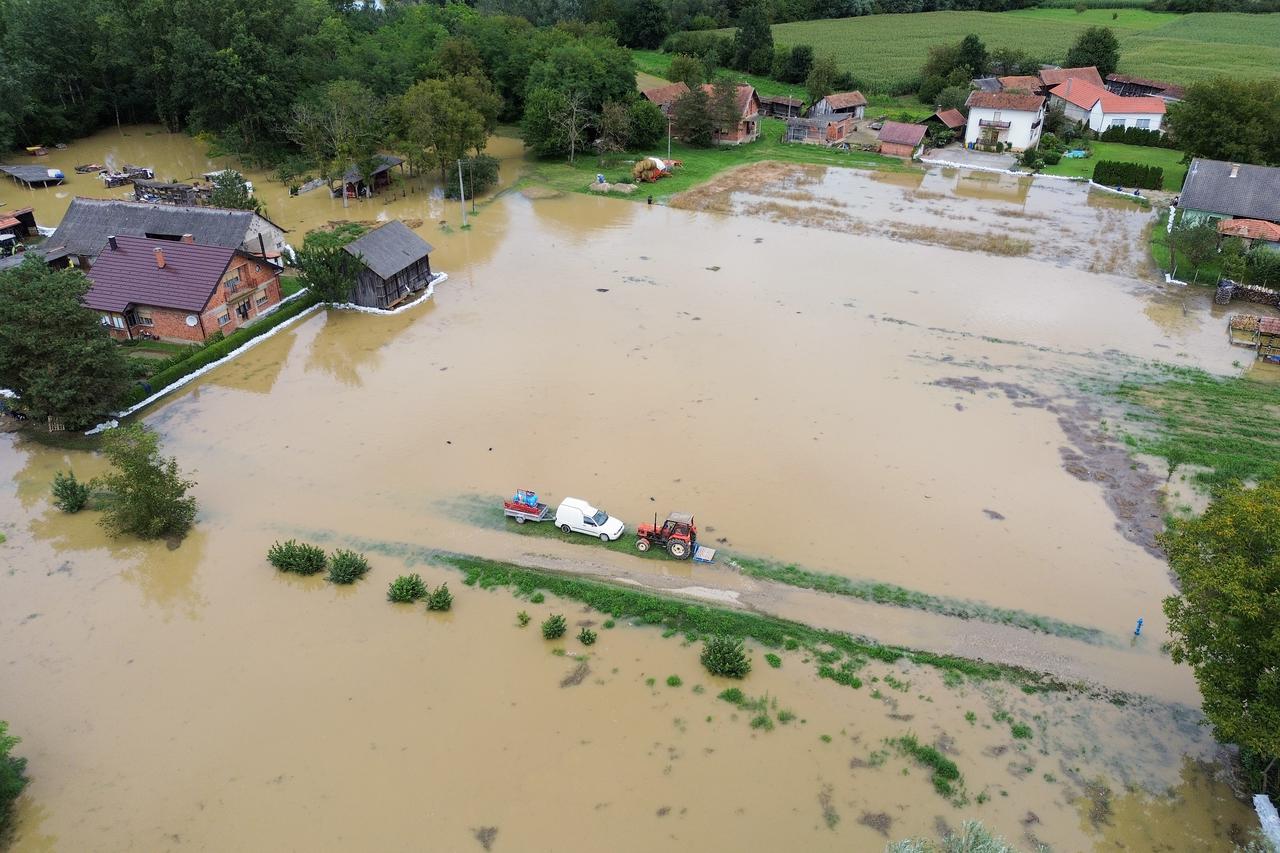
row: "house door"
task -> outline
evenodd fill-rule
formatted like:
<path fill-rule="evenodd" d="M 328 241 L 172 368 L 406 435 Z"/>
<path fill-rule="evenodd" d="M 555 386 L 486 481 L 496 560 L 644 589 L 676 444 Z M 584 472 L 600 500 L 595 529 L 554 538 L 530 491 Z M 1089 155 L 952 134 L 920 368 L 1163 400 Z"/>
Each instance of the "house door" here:
<path fill-rule="evenodd" d="M 242 323 L 248 319 L 249 315 L 249 308 L 250 300 L 247 299 L 240 302 L 235 309 L 237 315 Z"/>

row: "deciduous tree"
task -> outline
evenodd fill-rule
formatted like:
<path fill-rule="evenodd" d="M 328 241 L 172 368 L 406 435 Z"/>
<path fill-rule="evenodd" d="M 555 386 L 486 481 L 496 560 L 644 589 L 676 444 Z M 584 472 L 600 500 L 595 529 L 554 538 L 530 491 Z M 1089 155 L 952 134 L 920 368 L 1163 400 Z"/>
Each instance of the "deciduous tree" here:
<path fill-rule="evenodd" d="M 82 301 L 91 284 L 82 272 L 72 269 L 54 270 L 32 255 L 15 268 L 0 273 L 0 387 L 11 389 L 20 396 L 19 406 L 31 416 L 42 419 L 49 416 L 62 418 L 68 428 L 88 427 L 112 412 L 130 383 L 128 366 L 117 344 L 111 340 L 98 315 L 86 308 Z"/>
<path fill-rule="evenodd" d="M 667 77 L 674 82 L 684 82 L 690 89 L 702 84 L 707 78 L 707 71 L 702 61 L 697 58 L 683 54 L 677 54 L 672 57 L 669 67 Z"/>
<path fill-rule="evenodd" d="M 657 49 L 670 32 L 670 19 L 668 7 L 660 0 L 632 0 L 624 9 L 618 22 L 621 42 L 629 47 L 644 49 Z"/>
<path fill-rule="evenodd" d="M 834 58 L 828 55 L 822 55 L 816 59 L 810 72 L 805 81 L 805 87 L 811 103 L 815 103 L 822 98 L 835 91 L 835 84 L 840 72 Z"/>
<path fill-rule="evenodd" d="M 213 178 L 214 189 L 209 194 L 208 202 L 210 206 L 235 209 L 251 210 L 257 213 L 262 214 L 262 205 L 251 193 L 242 174 L 234 169 L 226 169 Z"/>
<path fill-rule="evenodd" d="M 1160 538 L 1181 591 L 1163 602 L 1172 638 L 1168 647 L 1175 662 L 1191 664 L 1203 698 L 1203 709 L 1219 740 L 1235 743 L 1263 758 L 1262 790 L 1276 794 L 1277 758 L 1280 754 L 1280 515 L 1274 510 L 1280 500 L 1280 480 L 1272 479 L 1251 488 L 1236 484 L 1219 491 L 1201 517 L 1174 520 Z"/>
<path fill-rule="evenodd" d="M 1186 90 L 1184 101 L 1169 106 L 1168 125 L 1182 149 L 1195 156 L 1245 163 L 1280 166 L 1280 133 L 1275 132 L 1280 114 L 1280 84 L 1273 80 L 1250 80 L 1225 77 L 1194 84 Z"/>
<path fill-rule="evenodd" d="M 687 144 L 695 146 L 708 147 L 712 144 L 715 126 L 710 107 L 710 100 L 707 94 L 702 88 L 698 87 L 679 97 L 672 106 L 672 124 L 674 134 Z"/>
<path fill-rule="evenodd" d="M 1081 34 L 1067 53 L 1066 62 L 1069 67 L 1079 67 L 1096 66 L 1100 75 L 1104 77 L 1114 72 L 1118 68 L 1120 54 L 1118 41 L 1112 31 L 1105 27 L 1090 27 Z"/>
<path fill-rule="evenodd" d="M 182 474 L 174 458 L 160 456 L 158 435 L 137 422 L 108 431 L 104 436 L 103 452 L 113 468 L 95 481 L 95 485 L 107 493 L 101 525 L 111 536 L 132 535 L 145 539 L 184 537 L 194 522 L 197 506 L 195 498 L 186 493 L 196 484 Z"/>
<path fill-rule="evenodd" d="M 630 146 L 634 149 L 644 149 L 657 143 L 667 133 L 667 120 L 658 106 L 644 99 L 635 99 L 629 108 L 630 128 Z"/>
<path fill-rule="evenodd" d="M 398 115 L 402 145 L 412 164 L 418 168 L 437 168 L 442 182 L 446 180 L 448 168 L 470 153 L 483 151 L 487 138 L 487 122 L 496 122 L 497 104 L 485 80 L 464 76 L 440 80 L 427 79 L 414 84 L 398 101 Z M 489 110 L 488 117 L 475 106 L 477 100 Z"/>
<path fill-rule="evenodd" d="M 763 0 L 756 0 L 742 10 L 739 20 L 739 27 L 734 36 L 733 65 L 737 69 L 757 74 L 768 74 L 772 64 L 774 42 L 770 24 L 769 9 Z"/>

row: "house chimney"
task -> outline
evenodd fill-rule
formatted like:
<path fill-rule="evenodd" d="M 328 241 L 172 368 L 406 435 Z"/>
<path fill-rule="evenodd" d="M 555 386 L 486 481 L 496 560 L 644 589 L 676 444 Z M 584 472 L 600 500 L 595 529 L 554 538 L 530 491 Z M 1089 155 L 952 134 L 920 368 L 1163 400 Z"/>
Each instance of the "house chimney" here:
<path fill-rule="evenodd" d="M 153 250 L 157 268 L 162 270 L 166 265 L 166 260 L 162 249 L 156 246 Z"/>
<path fill-rule="evenodd" d="M 187 233 L 182 235 L 180 241 L 184 243 L 193 244 L 194 242 L 194 238 L 192 234 Z"/>
<path fill-rule="evenodd" d="M 1230 178 L 1235 178 L 1238 176 L 1239 166 L 1238 164 L 1231 164 Z"/>
<path fill-rule="evenodd" d="M 112 236 L 108 236 L 108 241 L 110 249 L 114 251 L 118 249 L 118 244 L 117 239 L 115 235 L 110 235 Z"/>

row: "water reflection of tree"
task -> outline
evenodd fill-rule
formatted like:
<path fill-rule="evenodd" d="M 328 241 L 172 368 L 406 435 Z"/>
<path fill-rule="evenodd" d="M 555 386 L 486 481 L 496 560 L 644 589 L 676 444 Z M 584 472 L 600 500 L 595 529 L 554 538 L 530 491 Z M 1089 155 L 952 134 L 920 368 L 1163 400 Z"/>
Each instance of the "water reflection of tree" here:
<path fill-rule="evenodd" d="M 291 328 L 277 334 L 218 369 L 211 371 L 204 380 L 210 384 L 261 394 L 270 394 L 297 339 L 295 329 Z"/>
<path fill-rule="evenodd" d="M 434 300 L 429 300 L 424 304 L 395 315 L 382 316 L 346 311 L 329 310 L 324 326 L 311 342 L 305 365 L 307 371 L 318 370 L 329 374 L 345 385 L 358 388 L 363 384 L 362 371 L 377 368 L 381 362 L 383 349 L 416 321 L 428 316 L 435 311 Z"/>
<path fill-rule="evenodd" d="M 33 853 L 52 853 L 60 848 L 57 835 L 43 833 L 43 827 L 49 816 L 48 808 L 36 802 L 29 790 L 17 800 L 15 816 L 14 849 L 19 849 Z M 39 769 L 28 765 L 28 773 L 38 773 Z"/>

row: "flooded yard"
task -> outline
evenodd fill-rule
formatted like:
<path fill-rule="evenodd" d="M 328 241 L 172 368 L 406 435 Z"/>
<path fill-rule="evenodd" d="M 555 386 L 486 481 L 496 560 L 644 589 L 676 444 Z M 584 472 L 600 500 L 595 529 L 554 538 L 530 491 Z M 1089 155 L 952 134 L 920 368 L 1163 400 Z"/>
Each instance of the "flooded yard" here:
<path fill-rule="evenodd" d="M 90 512 L 66 517 L 47 502 L 54 471 L 97 472 L 98 459 L 0 434 L 0 696 L 34 780 L 21 802 L 16 850 L 147 849 L 867 849 L 976 817 L 1019 844 L 1063 850 L 1228 850 L 1254 818 L 1230 793 L 1189 672 L 1167 660 L 1161 598 L 1173 591 L 1165 564 L 1146 547 L 1165 473 L 1115 455 L 1109 404 L 1081 389 L 1158 361 L 1232 371 L 1219 311 L 1197 292 L 1168 290 L 1141 274 L 1137 248 L 1151 213 L 1061 186 L 978 180 L 941 170 L 893 176 L 785 167 L 742 187 L 742 171 L 672 208 L 583 195 L 531 198 L 514 191 L 483 203 L 467 232 L 427 181 L 347 208 L 317 192 L 293 199 L 265 174 L 248 174 L 291 241 L 328 220 L 403 218 L 437 248 L 431 263 L 451 276 L 431 301 L 394 318 L 320 311 L 153 406 L 144 417 L 198 482 L 199 524 L 179 549 L 106 540 Z M 868 663 L 858 690 L 818 677 L 803 647 L 768 665 L 757 647 L 743 693 L 762 702 L 773 729 L 750 725 L 760 712 L 716 697 L 733 683 L 705 675 L 695 645 L 550 597 L 544 604 L 462 585 L 458 573 L 422 560 L 431 551 L 464 553 L 723 597 L 757 610 L 902 645 L 1028 664 L 1095 688 L 1043 694 L 909 664 Z M 518 533 L 485 510 L 517 486 L 592 500 L 633 526 L 674 509 L 689 511 L 723 555 L 706 568 Z M 735 554 L 1045 617 L 1097 631 L 1095 644 L 771 584 L 735 570 Z M 374 571 L 351 590 L 279 575 L 263 559 L 272 541 L 294 537 L 368 550 Z M 178 179 L 228 163 L 200 157 L 198 142 L 134 131 L 113 154 Z M 408 567 L 456 591 L 451 614 L 388 604 L 385 584 Z M 953 759 L 963 777 L 961 791 L 944 797 L 901 745 L 910 734 Z M 1029 241 L 1027 252 L 972 251 L 910 227 Z M 54 223 L 83 175 L 64 188 L 32 193 L 42 225 Z M 103 158 L 104 136 L 50 155 L 71 163 Z M 555 611 L 575 626 L 564 641 L 543 641 L 536 623 Z M 506 187 L 519 176 L 518 142 L 496 139 Z M 579 621 L 592 621 L 601 639 L 590 649 L 571 639 Z"/>

